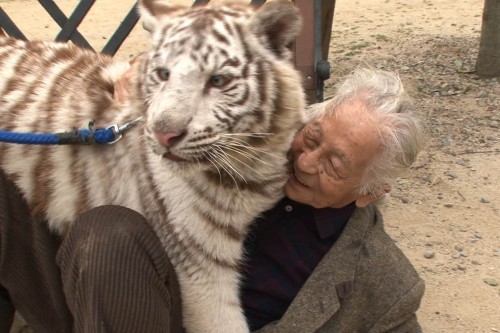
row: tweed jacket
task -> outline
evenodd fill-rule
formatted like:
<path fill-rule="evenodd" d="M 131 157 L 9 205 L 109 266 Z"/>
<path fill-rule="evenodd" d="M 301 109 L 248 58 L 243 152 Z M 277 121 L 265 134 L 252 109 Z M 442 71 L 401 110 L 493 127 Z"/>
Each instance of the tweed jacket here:
<path fill-rule="evenodd" d="M 363 208 L 357 208 L 348 222 L 342 234 L 331 249 L 320 262 L 280 320 L 269 324 L 256 332 L 261 333 L 376 333 L 380 332 L 403 333 L 411 333 L 422 332 L 416 316 L 424 290 L 424 283 L 412 265 L 383 229 L 382 215 L 374 205 Z"/>

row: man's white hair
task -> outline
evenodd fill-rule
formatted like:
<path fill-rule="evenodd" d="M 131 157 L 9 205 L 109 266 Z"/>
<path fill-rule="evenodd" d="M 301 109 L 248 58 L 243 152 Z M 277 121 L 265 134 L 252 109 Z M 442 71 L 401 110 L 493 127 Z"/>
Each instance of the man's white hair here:
<path fill-rule="evenodd" d="M 376 119 L 376 128 L 379 134 L 379 146 L 380 152 L 371 162 L 364 175 L 358 190 L 361 195 L 371 194 L 376 196 L 384 194 L 386 190 L 401 173 L 409 169 L 424 145 L 426 137 L 425 127 L 420 117 L 414 112 L 411 101 L 403 86 L 400 78 L 396 73 L 368 68 L 357 69 L 339 84 L 336 94 L 332 99 L 313 106 L 309 108 L 309 119 L 319 118 L 324 116 L 333 115 L 340 106 L 355 101 L 363 103 Z"/>

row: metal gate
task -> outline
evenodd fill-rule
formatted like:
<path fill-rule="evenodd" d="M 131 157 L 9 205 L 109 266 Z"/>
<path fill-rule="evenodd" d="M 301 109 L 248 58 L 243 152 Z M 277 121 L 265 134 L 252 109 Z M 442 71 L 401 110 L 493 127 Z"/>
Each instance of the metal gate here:
<path fill-rule="evenodd" d="M 318 102 L 323 100 L 323 81 L 329 78 L 330 68 L 327 57 L 335 4 L 335 0 L 292 0 L 301 11 L 304 21 L 304 27 L 301 33 L 297 38 L 294 47 L 294 55 L 295 67 L 302 73 L 304 88 L 310 103 Z M 54 39 L 63 42 L 71 41 L 80 46 L 93 50 L 92 46 L 78 30 L 79 25 L 97 0 L 80 0 L 70 16 L 66 16 L 53 0 L 37 0 L 61 29 Z M 100 52 L 111 55 L 115 54 L 139 20 L 139 16 L 135 3 Z M 7 35 L 24 40 L 28 40 L 18 26 L 13 22 L 5 11 L 0 6 L 0 26 Z M 192 6 L 207 4 L 211 0 L 194 0 Z M 262 5 L 266 0 L 251 0 L 251 5 Z"/>

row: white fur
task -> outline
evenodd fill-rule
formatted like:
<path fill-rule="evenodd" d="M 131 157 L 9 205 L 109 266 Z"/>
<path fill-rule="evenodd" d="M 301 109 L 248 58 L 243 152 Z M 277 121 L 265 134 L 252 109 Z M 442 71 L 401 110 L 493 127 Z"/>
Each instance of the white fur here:
<path fill-rule="evenodd" d="M 109 100 L 109 91 L 83 98 L 79 89 L 91 89 L 94 83 L 85 81 L 98 68 L 103 82 L 113 83 L 129 66 L 75 50 L 81 57 L 95 57 L 97 64 L 85 69 L 76 86 L 68 81 L 69 93 L 60 99 L 49 125 L 43 120 L 44 114 L 36 113 L 37 103 L 30 104 L 22 122 L 16 124 L 15 129 L 32 126 L 40 120 L 44 130 L 63 129 L 76 125 L 85 127 L 95 105 L 91 98 L 101 99 L 108 108 L 96 120 L 97 125 L 103 127 L 114 123 L 121 124 L 145 115 L 144 121 L 126 133 L 122 141 L 112 146 L 30 148 L 0 145 L 0 163 L 4 173 L 17 177 L 16 182 L 32 207 L 45 204 L 45 193 L 50 196 L 44 213 L 52 229 L 63 234 L 81 211 L 105 204 L 122 205 L 133 209 L 146 216 L 160 239 L 176 270 L 179 280 L 183 305 L 183 322 L 188 333 L 247 333 L 248 329 L 239 298 L 239 273 L 237 269 L 243 253 L 243 239 L 254 218 L 271 207 L 283 195 L 282 188 L 286 178 L 286 153 L 296 131 L 303 121 L 304 96 L 299 75 L 290 63 L 284 47 L 296 36 L 300 18 L 288 1 L 274 1 L 253 17 L 245 8 L 237 19 L 243 28 L 242 37 L 254 58 L 266 60 L 259 65 L 250 64 L 246 80 L 238 77 L 243 68 L 228 66 L 219 69 L 215 53 L 222 48 L 228 58 L 246 59 L 243 42 L 232 36 L 230 48 L 207 33 L 205 44 L 219 48 L 209 53 L 204 69 L 184 54 L 167 57 L 168 52 L 177 50 L 162 49 L 156 63 L 151 66 L 152 55 L 144 55 L 134 65 L 131 97 L 124 104 Z M 172 13 L 167 6 L 145 0 L 146 7 L 141 6 L 143 18 L 153 35 L 153 45 L 163 40 L 159 32 Z M 244 104 L 227 107 L 233 97 L 216 88 L 206 88 L 212 75 L 229 75 L 238 84 L 232 92 L 238 97 L 248 88 L 248 98 Z M 69 59 L 51 68 L 37 92 L 41 100 L 47 100 L 55 76 L 72 63 Z M 166 146 L 155 140 L 153 130 L 187 132 L 177 145 Z M 265 136 L 257 150 L 238 146 L 248 132 Z M 155 66 L 165 66 L 172 70 L 171 78 L 155 84 Z M 207 163 L 196 163 L 204 155 L 199 152 L 214 144 L 220 144 L 219 150 L 206 150 L 212 154 L 225 151 Z M 53 169 L 40 172 L 46 181 L 34 178 L 34 171 L 44 157 L 51 162 Z M 259 70 L 268 71 L 265 82 L 267 99 L 260 95 L 257 79 Z M 191 161 L 187 163 L 174 162 L 163 157 L 163 153 L 171 153 Z M 266 47 L 267 37 L 283 43 L 274 51 Z M 270 37 L 282 27 L 289 28 L 282 36 Z M 64 46 L 47 44 L 48 52 Z M 223 33 L 224 25 L 216 24 L 218 33 Z M 0 127 L 9 125 L 0 117 Z M 184 17 L 179 24 L 191 25 Z M 0 104 L 0 116 L 7 116 Z M 233 139 L 224 140 L 229 131 Z M 2 64 L 1 69 L 15 64 Z M 36 189 L 46 192 L 33 193 Z M 0 79 L 0 87 L 6 82 Z M 281 110 L 273 110 L 277 104 Z M 223 164 L 230 160 L 232 165 Z"/>

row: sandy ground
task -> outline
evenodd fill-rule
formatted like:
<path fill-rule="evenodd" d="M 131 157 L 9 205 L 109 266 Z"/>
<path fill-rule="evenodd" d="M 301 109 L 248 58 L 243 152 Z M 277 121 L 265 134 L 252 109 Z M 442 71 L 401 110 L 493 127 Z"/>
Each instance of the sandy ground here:
<path fill-rule="evenodd" d="M 339 1 L 334 23 L 330 57 L 333 67 L 332 83 L 359 63 L 364 62 L 374 66 L 398 71 L 415 101 L 415 105 L 428 122 L 430 137 L 428 148 L 422 153 L 411 174 L 406 178 L 399 181 L 385 210 L 386 228 L 415 265 L 426 282 L 427 288 L 419 314 L 424 332 L 500 332 L 500 294 L 498 285 L 500 274 L 500 204 L 498 200 L 500 192 L 500 85 L 498 80 L 480 80 L 472 73 L 479 43 L 483 3 L 479 0 L 452 1 L 448 0 L 410 1 L 373 0 L 362 2 Z"/>
<path fill-rule="evenodd" d="M 375 0 L 357 1 L 337 0 L 329 59 L 332 65 L 332 76 L 326 85 L 325 96 L 333 95 L 337 79 L 359 65 L 366 64 L 399 72 L 419 111 L 429 125 L 429 145 L 420 156 L 411 173 L 398 181 L 384 210 L 387 230 L 410 259 L 426 282 L 427 290 L 418 314 L 425 332 L 500 332 L 500 166 L 500 82 L 495 79 L 481 79 L 473 74 L 480 34 L 483 0 L 425 0 L 413 1 Z M 119 22 L 129 10 L 133 1 L 98 0 L 80 30 L 97 50 L 101 49 Z M 56 26 L 35 0 L 0 0 L 0 5 L 11 16 L 28 38 L 52 39 L 57 33 Z M 138 26 L 117 56 L 129 58 L 147 46 L 145 35 Z M 68 15 L 75 6 L 75 1 L 57 1 Z"/>

